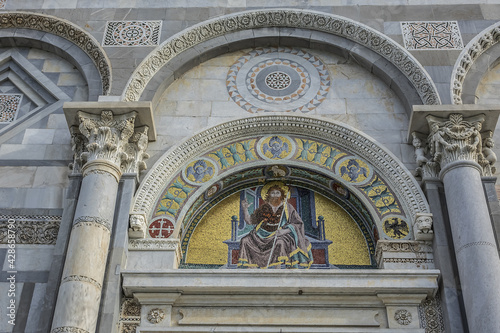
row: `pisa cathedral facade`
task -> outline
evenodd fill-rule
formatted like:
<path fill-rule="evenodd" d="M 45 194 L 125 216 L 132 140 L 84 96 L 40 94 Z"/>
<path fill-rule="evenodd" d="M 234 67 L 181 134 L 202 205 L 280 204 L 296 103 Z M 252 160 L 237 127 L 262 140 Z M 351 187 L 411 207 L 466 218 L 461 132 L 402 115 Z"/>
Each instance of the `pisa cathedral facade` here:
<path fill-rule="evenodd" d="M 500 1 L 477 4 L 473 1 L 416 1 L 322 0 L 269 2 L 240 0 L 170 1 L 1 0 L 0 5 L 0 254 L 2 261 L 0 332 L 141 332 L 500 332 L 500 260 L 499 256 L 500 212 L 496 181 L 500 75 Z"/>

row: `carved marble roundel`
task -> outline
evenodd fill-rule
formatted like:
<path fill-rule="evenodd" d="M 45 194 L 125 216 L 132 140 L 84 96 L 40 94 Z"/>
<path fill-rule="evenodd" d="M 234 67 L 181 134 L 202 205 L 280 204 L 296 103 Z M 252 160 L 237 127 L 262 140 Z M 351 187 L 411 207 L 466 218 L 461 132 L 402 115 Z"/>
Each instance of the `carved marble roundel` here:
<path fill-rule="evenodd" d="M 229 95 L 234 102 L 247 111 L 252 113 L 266 111 L 300 111 L 305 113 L 314 110 L 325 99 L 330 87 L 330 78 L 327 68 L 319 58 L 303 50 L 288 48 L 259 48 L 249 52 L 244 56 L 238 59 L 236 63 L 231 66 L 227 78 L 227 87 Z"/>

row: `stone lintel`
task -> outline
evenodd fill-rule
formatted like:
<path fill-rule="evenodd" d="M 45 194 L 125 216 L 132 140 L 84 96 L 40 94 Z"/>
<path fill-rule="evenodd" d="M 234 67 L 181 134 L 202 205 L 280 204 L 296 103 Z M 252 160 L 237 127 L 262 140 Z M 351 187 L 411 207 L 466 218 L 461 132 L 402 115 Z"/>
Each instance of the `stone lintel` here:
<path fill-rule="evenodd" d="M 412 133 L 417 132 L 427 136 L 430 132 L 429 126 L 427 121 L 426 116 L 430 115 L 442 118 L 447 118 L 452 114 L 461 114 L 465 120 L 470 117 L 485 114 L 485 119 L 482 125 L 482 133 L 489 131 L 493 134 L 500 114 L 500 105 L 462 104 L 464 105 L 414 105 L 411 116 L 407 135 L 407 139 L 410 144 L 412 141 Z"/>
<path fill-rule="evenodd" d="M 81 111 L 91 114 L 100 115 L 102 111 L 111 110 L 114 116 L 118 116 L 130 113 L 136 111 L 137 115 L 135 119 L 135 128 L 139 128 L 144 126 L 148 126 L 148 137 L 149 141 L 156 141 L 156 132 L 152 110 L 151 102 L 119 102 L 105 101 L 103 102 L 68 102 L 64 103 L 63 107 L 67 123 L 69 128 L 79 125 L 78 112 Z"/>

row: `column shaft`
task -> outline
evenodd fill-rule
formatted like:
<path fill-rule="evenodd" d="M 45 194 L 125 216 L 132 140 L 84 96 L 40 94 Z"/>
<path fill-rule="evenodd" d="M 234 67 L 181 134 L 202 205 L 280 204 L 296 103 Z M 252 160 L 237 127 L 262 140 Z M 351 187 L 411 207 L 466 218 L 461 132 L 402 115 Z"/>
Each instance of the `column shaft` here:
<path fill-rule="evenodd" d="M 52 332 L 76 332 L 80 333 L 89 332 L 95 332 L 105 270 L 118 186 L 119 171 L 112 173 L 102 170 L 102 165 L 94 161 L 88 163 L 85 168 L 83 181 L 73 224 L 54 317 Z"/>
<path fill-rule="evenodd" d="M 498 315 L 500 311 L 500 262 L 480 176 L 480 167 L 477 163 L 468 161 L 459 161 L 448 164 L 441 172 L 444 185 L 453 239 L 462 288 L 469 329 L 472 332 L 500 332 L 500 319 Z"/>

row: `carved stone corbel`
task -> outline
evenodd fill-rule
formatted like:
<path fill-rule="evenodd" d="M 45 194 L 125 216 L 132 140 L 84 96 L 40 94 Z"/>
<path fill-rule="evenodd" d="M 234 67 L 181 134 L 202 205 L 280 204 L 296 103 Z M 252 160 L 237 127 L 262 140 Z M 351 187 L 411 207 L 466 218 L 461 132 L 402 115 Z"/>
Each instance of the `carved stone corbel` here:
<path fill-rule="evenodd" d="M 144 214 L 131 214 L 129 219 L 130 223 L 129 234 L 129 238 L 134 239 L 140 239 L 145 238 L 147 229 L 146 218 Z"/>
<path fill-rule="evenodd" d="M 431 213 L 417 213 L 413 226 L 414 235 L 414 239 L 418 241 L 432 241 L 434 236 L 433 230 L 433 221 Z"/>

